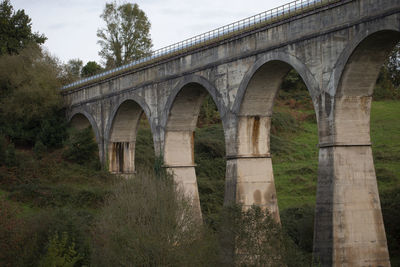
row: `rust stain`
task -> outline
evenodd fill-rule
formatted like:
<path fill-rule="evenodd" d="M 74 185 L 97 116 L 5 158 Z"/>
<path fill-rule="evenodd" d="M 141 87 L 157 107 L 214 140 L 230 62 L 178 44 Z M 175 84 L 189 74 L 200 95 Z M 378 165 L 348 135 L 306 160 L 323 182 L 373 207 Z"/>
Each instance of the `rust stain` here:
<path fill-rule="evenodd" d="M 254 204 L 256 205 L 260 205 L 262 201 L 261 191 L 260 190 L 256 190 L 255 192 L 254 190 L 253 196 Z"/>
<path fill-rule="evenodd" d="M 116 142 L 115 144 L 116 160 L 116 165 L 118 172 L 122 173 L 124 170 L 124 144 L 120 142 Z"/>
<path fill-rule="evenodd" d="M 111 148 L 110 155 L 111 153 L 110 167 L 110 169 L 113 173 L 115 170 L 116 154 L 115 151 L 115 143 L 112 143 Z"/>
<path fill-rule="evenodd" d="M 370 98 L 372 97 L 368 96 L 365 96 L 361 97 L 361 109 L 364 113 L 368 114 L 369 112 L 369 108 Z"/>
<path fill-rule="evenodd" d="M 192 164 L 194 164 L 194 145 L 195 133 L 193 130 L 191 137 L 191 144 L 192 160 Z"/>
<path fill-rule="evenodd" d="M 273 182 L 267 189 L 264 193 L 263 195 L 265 203 L 268 205 L 268 209 L 271 214 L 272 218 L 277 222 L 280 223 L 280 218 L 277 204 L 277 200 L 275 186 Z"/>
<path fill-rule="evenodd" d="M 252 133 L 252 141 L 253 153 L 255 154 L 259 154 L 259 149 L 258 144 L 260 128 L 260 117 L 258 116 L 254 116 L 254 119 Z"/>

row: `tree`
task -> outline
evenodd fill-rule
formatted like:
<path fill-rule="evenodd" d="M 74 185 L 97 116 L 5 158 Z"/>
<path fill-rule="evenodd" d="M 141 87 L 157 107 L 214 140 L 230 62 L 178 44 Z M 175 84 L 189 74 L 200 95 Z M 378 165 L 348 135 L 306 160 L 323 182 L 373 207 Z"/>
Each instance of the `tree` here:
<path fill-rule="evenodd" d="M 398 43 L 392 52 L 386 65 L 387 68 L 392 82 L 395 87 L 399 87 L 400 85 L 400 43 Z"/>
<path fill-rule="evenodd" d="M 45 145 L 49 147 L 55 147 L 60 146 L 65 137 L 65 115 L 61 96 L 58 90 L 61 86 L 60 78 L 61 68 L 58 61 L 36 45 L 32 45 L 20 51 L 19 54 L 9 55 L 8 54 L 0 56 L 0 131 L 10 139 L 13 143 L 21 145 L 32 145 L 39 139 Z"/>
<path fill-rule="evenodd" d="M 24 10 L 18 10 L 14 12 L 9 0 L 5 0 L 0 3 L 0 55 L 7 54 L 12 54 L 19 53 L 22 49 L 26 47 L 31 43 L 39 44 L 43 44 L 47 38 L 42 34 L 36 33 L 32 33 L 31 24 L 31 20 L 28 15 L 25 14 Z"/>
<path fill-rule="evenodd" d="M 80 78 L 80 75 L 83 64 L 82 60 L 78 59 L 73 59 L 69 60 L 65 66 L 66 71 L 67 75 L 72 79 L 70 80 L 76 80 Z"/>
<path fill-rule="evenodd" d="M 104 60 L 105 65 L 107 68 L 111 68 L 119 66 L 149 55 L 152 44 L 149 32 L 151 25 L 147 17 L 137 4 L 126 3 L 118 6 L 115 1 L 106 4 L 104 11 L 100 17 L 105 21 L 107 27 L 98 29 L 97 35 L 100 39 L 98 42 L 102 48 L 99 54 Z"/>
<path fill-rule="evenodd" d="M 87 77 L 95 75 L 101 71 L 102 71 L 102 67 L 94 61 L 89 61 L 81 70 L 81 77 Z"/>

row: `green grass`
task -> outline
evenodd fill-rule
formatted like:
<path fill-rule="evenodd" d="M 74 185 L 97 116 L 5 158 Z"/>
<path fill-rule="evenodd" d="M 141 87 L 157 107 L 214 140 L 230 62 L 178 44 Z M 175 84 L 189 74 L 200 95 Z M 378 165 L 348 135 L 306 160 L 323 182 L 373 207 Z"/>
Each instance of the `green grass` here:
<path fill-rule="evenodd" d="M 292 207 L 308 204 L 312 205 L 315 204 L 318 161 L 318 136 L 316 123 L 313 123 L 306 120 L 301 122 L 296 132 L 280 132 L 280 137 L 286 141 L 287 149 L 290 153 L 276 153 L 272 150 L 272 157 L 274 174 L 277 192 L 279 210 L 283 210 Z M 271 147 L 274 147 L 272 143 L 275 139 L 271 139 Z"/>
<path fill-rule="evenodd" d="M 399 165 L 400 157 L 400 101 L 381 101 L 379 102 L 373 102 L 371 116 L 371 137 L 373 145 L 372 146 L 376 171 L 378 180 L 378 184 L 380 192 L 393 188 L 393 186 L 400 185 L 400 163 Z"/>

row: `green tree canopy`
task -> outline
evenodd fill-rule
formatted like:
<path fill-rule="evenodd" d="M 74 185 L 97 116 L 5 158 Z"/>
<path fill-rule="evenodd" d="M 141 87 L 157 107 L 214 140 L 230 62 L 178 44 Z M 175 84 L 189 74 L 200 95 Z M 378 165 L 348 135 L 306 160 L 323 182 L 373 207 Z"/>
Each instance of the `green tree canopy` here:
<path fill-rule="evenodd" d="M 83 64 L 82 60 L 81 60 L 78 58 L 74 59 L 69 60 L 65 66 L 66 75 L 73 81 L 74 80 L 76 80 L 80 78 L 80 75 Z"/>
<path fill-rule="evenodd" d="M 105 21 L 106 27 L 98 30 L 97 35 L 99 39 L 98 42 L 102 48 L 99 54 L 104 60 L 105 66 L 109 68 L 120 66 L 143 57 L 149 55 L 152 44 L 149 31 L 151 26 L 145 13 L 141 10 L 137 4 L 126 3 L 118 6 L 115 1 L 110 3 L 107 3 L 103 12 L 100 17 Z"/>
<path fill-rule="evenodd" d="M 386 65 L 387 68 L 392 82 L 395 87 L 399 87 L 400 85 L 400 43 L 398 43 L 392 52 Z"/>
<path fill-rule="evenodd" d="M 84 77 L 88 77 L 96 74 L 102 71 L 102 67 L 94 61 L 90 61 L 82 68 L 81 72 L 81 76 Z"/>
<path fill-rule="evenodd" d="M 28 15 L 25 14 L 24 10 L 18 10 L 15 12 L 9 0 L 5 0 L 0 3 L 0 55 L 7 54 L 12 54 L 19 53 L 20 50 L 28 46 L 30 43 L 43 44 L 47 38 L 42 34 L 36 33 L 32 33 L 31 24 L 31 20 Z"/>
<path fill-rule="evenodd" d="M 24 145 L 33 145 L 38 139 L 47 146 L 59 146 L 65 137 L 64 125 L 65 115 L 62 109 L 63 105 L 61 96 L 58 90 L 61 86 L 62 75 L 61 77 L 61 67 L 57 59 L 53 58 L 46 52 L 36 45 L 32 45 L 20 51 L 19 54 L 8 55 L 7 54 L 0 56 L 0 131 L 8 137 L 13 143 Z"/>

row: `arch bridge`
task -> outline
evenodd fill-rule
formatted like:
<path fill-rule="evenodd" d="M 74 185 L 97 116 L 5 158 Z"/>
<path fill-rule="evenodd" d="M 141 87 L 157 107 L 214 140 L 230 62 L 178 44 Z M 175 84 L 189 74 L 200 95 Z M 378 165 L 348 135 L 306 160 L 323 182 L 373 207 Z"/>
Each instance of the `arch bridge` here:
<path fill-rule="evenodd" d="M 224 130 L 227 163 L 226 170 L 225 203 L 242 203 L 245 207 L 255 204 L 267 207 L 278 221 L 279 216 L 269 143 L 273 102 L 284 76 L 293 68 L 300 74 L 308 89 L 313 102 L 318 124 L 319 146 L 319 165 L 315 216 L 314 257 L 324 266 L 390 266 L 370 141 L 370 110 L 373 90 L 380 68 L 393 48 L 400 40 L 400 0 L 301 0 L 196 37 L 159 51 L 148 58 L 67 86 L 61 91 L 68 106 L 68 116 L 77 127 L 92 126 L 99 146 L 101 160 L 114 173 L 134 173 L 135 146 L 136 134 L 140 117 L 145 114 L 151 127 L 156 155 L 162 155 L 166 167 L 173 172 L 176 180 L 192 198 L 200 211 L 194 160 L 194 133 L 201 104 L 205 96 L 210 95 L 218 107 Z"/>

